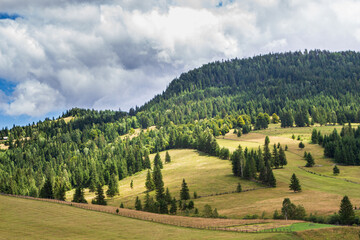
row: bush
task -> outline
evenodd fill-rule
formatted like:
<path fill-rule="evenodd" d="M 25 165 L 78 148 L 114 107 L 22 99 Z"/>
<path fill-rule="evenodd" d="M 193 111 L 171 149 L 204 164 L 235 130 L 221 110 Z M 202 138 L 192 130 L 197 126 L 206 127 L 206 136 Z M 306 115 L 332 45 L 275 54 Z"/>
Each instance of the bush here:
<path fill-rule="evenodd" d="M 303 142 L 300 142 L 299 144 L 299 148 L 302 148 L 302 150 L 305 146 Z"/>

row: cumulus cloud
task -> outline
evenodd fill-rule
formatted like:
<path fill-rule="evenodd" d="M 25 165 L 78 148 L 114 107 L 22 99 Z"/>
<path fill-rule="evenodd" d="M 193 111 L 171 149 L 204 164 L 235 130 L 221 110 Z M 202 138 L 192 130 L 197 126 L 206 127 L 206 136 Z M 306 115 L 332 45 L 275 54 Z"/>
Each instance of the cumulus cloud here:
<path fill-rule="evenodd" d="M 359 50 L 360 34 L 360 21 L 357 16 L 360 9 L 360 4 L 354 0 L 330 3 L 324 0 L 313 1 L 253 0 L 238 1 L 230 0 L 201 0 L 197 1 L 185 0 L 152 0 L 146 1 L 130 0 L 64 0 L 56 1 L 34 0 L 30 3 L 26 0 L 2 0 L 2 11 L 11 14 L 18 14 L 22 18 L 10 19 L 0 19 L 0 77 L 17 85 L 9 98 L 0 93 L 0 108 L 6 114 L 14 116 L 18 115 L 41 116 L 47 113 L 73 107 L 78 107 L 102 109 L 106 108 L 127 110 L 136 105 L 140 105 L 162 91 L 171 80 L 183 72 L 211 61 L 239 57 L 245 57 L 272 52 L 311 49 L 348 50 Z"/>

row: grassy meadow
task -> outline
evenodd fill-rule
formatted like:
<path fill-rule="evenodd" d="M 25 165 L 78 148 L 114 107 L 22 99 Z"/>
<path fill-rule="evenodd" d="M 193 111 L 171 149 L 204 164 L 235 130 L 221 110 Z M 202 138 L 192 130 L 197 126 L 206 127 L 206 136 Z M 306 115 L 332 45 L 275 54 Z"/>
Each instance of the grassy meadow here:
<path fill-rule="evenodd" d="M 110 214 L 81 209 L 65 205 L 26 199 L 3 196 L 0 195 L 0 239 L 250 239 L 300 239 L 293 234 L 287 233 L 242 233 L 221 231 L 203 230 L 179 227 L 161 224 L 118 216 Z"/>

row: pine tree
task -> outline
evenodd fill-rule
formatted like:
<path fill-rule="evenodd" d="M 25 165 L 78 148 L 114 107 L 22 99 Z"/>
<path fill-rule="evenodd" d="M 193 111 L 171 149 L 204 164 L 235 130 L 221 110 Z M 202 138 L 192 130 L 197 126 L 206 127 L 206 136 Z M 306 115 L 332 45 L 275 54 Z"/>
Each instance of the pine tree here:
<path fill-rule="evenodd" d="M 347 196 L 344 196 L 341 202 L 339 211 L 340 219 L 341 224 L 347 225 L 351 225 L 354 221 L 355 215 L 352 204 Z"/>
<path fill-rule="evenodd" d="M 167 150 L 166 152 L 165 161 L 166 163 L 170 163 L 171 162 L 171 158 Z"/>
<path fill-rule="evenodd" d="M 265 141 L 263 156 L 263 159 L 266 164 L 267 160 L 270 164 L 271 162 L 271 155 L 270 151 L 269 146 L 270 141 L 268 136 L 266 136 Z"/>
<path fill-rule="evenodd" d="M 272 155 L 273 153 L 272 160 L 272 164 L 275 168 L 279 168 L 280 164 L 279 154 L 278 153 L 276 144 L 274 144 L 273 147 L 273 151 Z"/>
<path fill-rule="evenodd" d="M 92 200 L 92 204 L 103 205 L 107 205 L 107 201 L 106 203 L 104 192 L 102 187 L 99 183 L 96 190 L 96 195 L 95 199 Z"/>
<path fill-rule="evenodd" d="M 83 203 L 87 203 L 87 202 L 84 196 L 84 191 L 82 187 L 78 186 L 75 191 L 75 193 L 74 193 L 72 202 Z"/>
<path fill-rule="evenodd" d="M 177 211 L 176 199 L 174 197 L 171 202 L 171 206 L 169 211 L 171 215 L 172 214 L 175 215 Z"/>
<path fill-rule="evenodd" d="M 299 148 L 304 148 L 305 146 L 303 142 L 301 141 L 299 144 Z"/>
<path fill-rule="evenodd" d="M 160 167 L 157 165 L 155 165 L 154 168 L 153 176 L 154 184 L 156 192 L 156 199 L 159 204 L 160 204 L 160 200 L 164 200 L 165 194 L 164 183 L 162 179 L 162 175 Z"/>
<path fill-rule="evenodd" d="M 269 166 L 267 169 L 267 181 L 268 185 L 272 187 L 276 187 L 276 180 L 272 170 Z"/>
<path fill-rule="evenodd" d="M 285 152 L 281 146 L 280 145 L 279 154 L 279 162 L 281 167 L 285 166 L 286 164 L 287 166 L 287 161 Z"/>
<path fill-rule="evenodd" d="M 54 198 L 52 182 L 50 177 L 47 177 L 47 178 L 43 187 L 40 192 L 40 198 L 47 198 L 52 199 Z"/>
<path fill-rule="evenodd" d="M 232 170 L 234 175 L 237 176 L 241 177 L 242 175 L 242 164 L 244 157 L 244 155 L 241 146 L 239 145 L 238 147 L 233 153 L 231 157 L 232 166 Z"/>
<path fill-rule="evenodd" d="M 144 164 L 143 164 L 145 168 L 150 169 L 151 169 L 151 165 L 148 151 L 147 149 L 144 153 Z"/>
<path fill-rule="evenodd" d="M 291 178 L 291 182 L 289 186 L 290 190 L 294 190 L 292 191 L 297 192 L 301 191 L 301 184 L 300 186 L 299 180 L 293 172 L 293 174 Z"/>
<path fill-rule="evenodd" d="M 238 192 L 242 192 L 242 188 L 240 182 L 239 182 L 237 186 L 236 191 L 236 192 L 240 193 Z"/>
<path fill-rule="evenodd" d="M 313 144 L 317 144 L 318 142 L 318 134 L 316 129 L 313 129 L 312 133 L 311 140 Z"/>
<path fill-rule="evenodd" d="M 130 184 L 130 188 L 133 189 L 133 180 L 131 180 Z"/>
<path fill-rule="evenodd" d="M 166 188 L 165 199 L 165 201 L 169 204 L 171 204 L 171 199 L 172 201 L 171 195 L 169 191 L 169 188 Z"/>
<path fill-rule="evenodd" d="M 340 170 L 337 166 L 336 164 L 333 169 L 333 173 L 334 175 L 338 175 L 340 172 Z"/>
<path fill-rule="evenodd" d="M 106 191 L 107 196 L 112 197 L 119 193 L 118 179 L 117 175 L 116 175 L 113 173 L 110 178 L 107 193 Z"/>
<path fill-rule="evenodd" d="M 135 209 L 141 211 L 142 210 L 142 206 L 141 201 L 137 195 L 135 202 Z"/>
<path fill-rule="evenodd" d="M 151 212 L 157 212 L 157 211 L 153 197 L 150 197 L 149 192 L 147 192 L 145 199 L 144 211 Z"/>
<path fill-rule="evenodd" d="M 152 179 L 150 170 L 148 170 L 146 179 L 145 186 L 148 192 L 149 191 L 153 191 L 155 189 L 154 184 L 153 177 Z"/>
<path fill-rule="evenodd" d="M 157 152 L 154 158 L 154 169 L 155 167 L 155 166 L 159 166 L 160 170 L 161 168 L 162 170 L 163 166 L 159 152 Z"/>
<path fill-rule="evenodd" d="M 305 166 L 306 167 L 313 167 L 315 164 L 314 160 L 310 152 L 307 154 L 306 160 L 307 162 Z"/>
<path fill-rule="evenodd" d="M 185 183 L 185 179 L 183 179 L 182 185 L 180 193 L 180 199 L 182 200 L 186 200 L 190 199 L 189 189 L 186 182 Z"/>

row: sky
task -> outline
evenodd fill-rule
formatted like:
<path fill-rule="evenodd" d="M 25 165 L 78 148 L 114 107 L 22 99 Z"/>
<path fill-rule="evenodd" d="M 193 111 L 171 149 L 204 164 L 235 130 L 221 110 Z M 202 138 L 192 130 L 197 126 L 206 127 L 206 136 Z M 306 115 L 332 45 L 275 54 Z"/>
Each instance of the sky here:
<path fill-rule="evenodd" d="M 173 0 L 61 0 L 54 1 L 41 0 L 0 0 L 0 128 L 7 126 L 28 124 L 49 117 L 58 117 L 63 111 L 75 107 L 97 109 L 119 109 L 127 111 L 132 107 L 140 106 L 164 90 L 171 81 L 182 73 L 212 61 L 247 57 L 274 52 L 320 49 L 333 51 L 350 50 L 360 51 L 360 1 L 354 0 L 331 1 L 325 0 Z"/>

